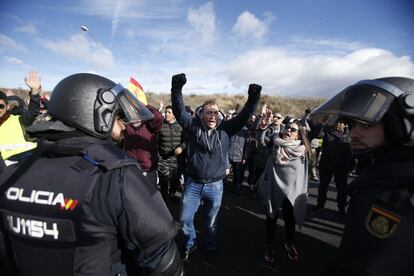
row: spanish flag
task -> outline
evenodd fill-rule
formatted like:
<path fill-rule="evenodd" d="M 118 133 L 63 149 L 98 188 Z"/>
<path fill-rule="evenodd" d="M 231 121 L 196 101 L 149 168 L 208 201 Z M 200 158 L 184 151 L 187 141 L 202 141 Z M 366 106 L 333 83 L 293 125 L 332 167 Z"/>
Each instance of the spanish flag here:
<path fill-rule="evenodd" d="M 147 100 L 143 89 L 141 85 L 132 77 L 130 77 L 130 81 L 128 86 L 128 90 L 134 94 L 138 99 L 140 101 L 146 105 L 147 105 Z"/>

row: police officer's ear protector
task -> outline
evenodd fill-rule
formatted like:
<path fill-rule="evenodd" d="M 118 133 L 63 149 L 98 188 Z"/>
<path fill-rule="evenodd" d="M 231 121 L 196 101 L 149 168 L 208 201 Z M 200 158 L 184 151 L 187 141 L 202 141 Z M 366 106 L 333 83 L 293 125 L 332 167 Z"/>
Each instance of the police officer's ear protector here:
<path fill-rule="evenodd" d="M 115 117 L 115 111 L 117 108 L 117 104 L 116 97 L 112 91 L 107 89 L 99 89 L 97 93 L 96 100 L 94 106 L 94 125 L 95 131 L 103 134 L 107 133 L 112 129 Z"/>
<path fill-rule="evenodd" d="M 411 142 L 414 142 L 414 93 L 405 93 L 398 98 L 400 106 L 402 107 L 403 115 L 403 121 L 405 128 L 407 131 L 408 140 Z"/>

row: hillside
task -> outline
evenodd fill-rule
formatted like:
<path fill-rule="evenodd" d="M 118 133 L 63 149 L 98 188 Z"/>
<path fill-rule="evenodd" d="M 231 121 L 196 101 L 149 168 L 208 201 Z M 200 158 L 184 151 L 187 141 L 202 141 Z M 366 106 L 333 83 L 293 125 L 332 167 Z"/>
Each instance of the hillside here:
<path fill-rule="evenodd" d="M 304 110 L 307 108 L 313 109 L 323 103 L 327 99 L 319 98 L 312 98 L 308 97 L 298 98 L 262 95 L 261 100 L 261 105 L 266 102 L 274 112 L 279 112 L 284 115 L 291 115 L 295 117 L 300 117 L 304 114 Z M 226 112 L 231 109 L 234 109 L 238 105 L 243 106 L 248 96 L 236 95 L 231 95 L 231 96 L 219 94 L 209 95 L 199 95 L 191 94 L 186 96 L 184 92 L 184 98 L 185 104 L 191 106 L 193 110 L 207 100 L 214 99 L 222 110 Z M 170 104 L 170 94 L 158 94 L 150 92 L 146 92 L 147 99 L 149 104 L 159 108 L 160 101 L 164 101 L 164 106 Z M 27 97 L 28 90 L 18 89 L 10 89 L 17 95 L 21 97 Z M 259 109 L 255 112 L 258 113 Z M 2 89 L 3 91 L 8 89 Z M 49 94 L 51 92 L 45 92 Z"/>

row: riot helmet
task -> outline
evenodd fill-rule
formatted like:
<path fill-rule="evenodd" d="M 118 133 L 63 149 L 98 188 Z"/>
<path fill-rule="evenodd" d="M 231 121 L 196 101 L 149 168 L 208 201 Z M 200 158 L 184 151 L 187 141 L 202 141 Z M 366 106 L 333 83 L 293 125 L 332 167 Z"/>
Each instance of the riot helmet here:
<path fill-rule="evenodd" d="M 48 112 L 53 118 L 61 121 L 68 125 L 81 130 L 93 136 L 100 138 L 108 137 L 111 133 L 116 116 L 119 114 L 126 123 L 135 123 L 148 121 L 154 117 L 153 113 L 128 90 L 121 85 L 101 76 L 87 73 L 79 73 L 67 77 L 59 82 L 54 89 L 50 101 Z"/>
<path fill-rule="evenodd" d="M 362 80 L 348 87 L 317 108 L 310 114 L 310 118 L 314 124 L 329 126 L 334 125 L 339 119 L 352 120 L 358 121 L 367 124 L 374 124 L 380 121 L 384 123 L 385 138 L 393 144 L 405 144 L 414 142 L 414 79 L 399 77 L 388 77 L 371 80 Z"/>

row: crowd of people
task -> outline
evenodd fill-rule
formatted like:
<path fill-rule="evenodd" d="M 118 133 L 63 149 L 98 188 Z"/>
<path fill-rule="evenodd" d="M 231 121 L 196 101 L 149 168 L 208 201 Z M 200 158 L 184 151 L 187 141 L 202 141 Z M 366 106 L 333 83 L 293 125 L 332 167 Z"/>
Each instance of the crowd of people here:
<path fill-rule="evenodd" d="M 0 207 L 3 218 L 0 227 L 5 244 L 2 265 L 23 275 L 39 275 L 47 265 L 50 275 L 131 275 L 138 272 L 153 275 L 183 275 L 183 262 L 191 262 L 191 253 L 200 249 L 205 263 L 211 265 L 217 247 L 216 238 L 223 193 L 228 192 L 237 198 L 245 191 L 262 202 L 265 221 L 263 260 L 274 263 L 277 221 L 281 212 L 286 233 L 284 245 L 289 259 L 296 263 L 300 258 L 300 247 L 295 240 L 296 225 L 302 226 L 307 211 L 308 181 L 318 183 L 317 205 L 310 212 L 321 212 L 325 206 L 328 188 L 333 177 L 337 192 L 338 214 L 344 219 L 346 227 L 337 258 L 325 271 L 327 275 L 407 275 L 414 270 L 409 260 L 414 213 L 412 176 L 414 129 L 414 80 L 396 77 L 362 81 L 350 86 L 315 110 L 306 109 L 304 115 L 299 118 L 273 110 L 265 103 L 258 109 L 262 86 L 250 83 L 246 103 L 226 112 L 219 107 L 220 103 L 210 99 L 194 110 L 183 102 L 183 88 L 187 82 L 185 74 L 173 75 L 171 82 L 171 104 L 159 108 L 143 104 L 126 89 L 106 78 L 92 74 L 76 74 L 63 79 L 54 89 L 50 100 L 43 94 L 39 74 L 32 70 L 24 80 L 29 88 L 28 102 L 10 93 L 0 92 Z M 194 224 L 194 216 L 203 204 L 203 220 L 199 239 Z M 180 205 L 179 217 L 173 218 L 165 202 Z M 183 231 L 184 244 L 175 245 L 176 231 Z M 353 182 L 349 183 L 350 172 L 359 174 Z M 367 249 L 356 252 L 353 248 L 357 243 Z M 375 246 L 382 250 L 380 254 L 372 254 Z"/>

